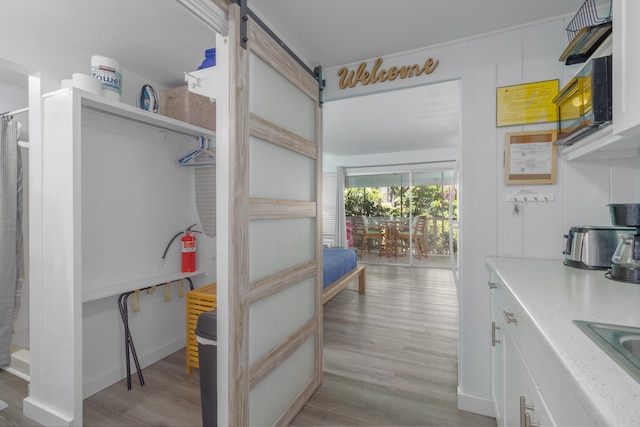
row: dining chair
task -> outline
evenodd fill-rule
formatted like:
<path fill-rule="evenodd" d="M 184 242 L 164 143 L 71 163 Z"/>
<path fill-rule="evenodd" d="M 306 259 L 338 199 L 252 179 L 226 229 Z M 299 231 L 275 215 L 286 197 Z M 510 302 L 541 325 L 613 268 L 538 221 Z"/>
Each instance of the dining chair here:
<path fill-rule="evenodd" d="M 379 255 L 380 257 L 382 253 L 382 233 L 379 226 L 367 225 L 363 216 L 354 216 L 353 219 L 354 225 L 355 237 L 360 238 L 361 242 L 360 258 L 362 259 L 366 243 L 369 254 L 371 251 L 371 241 L 377 239 L 378 243 Z"/>
<path fill-rule="evenodd" d="M 427 217 L 425 216 L 417 216 L 414 224 L 410 227 L 406 226 L 401 228 L 398 233 L 398 239 L 402 241 L 406 241 L 407 245 L 409 245 L 411 240 L 413 241 L 418 260 L 421 260 L 421 251 L 424 250 L 424 256 L 427 257 L 426 231 Z"/>

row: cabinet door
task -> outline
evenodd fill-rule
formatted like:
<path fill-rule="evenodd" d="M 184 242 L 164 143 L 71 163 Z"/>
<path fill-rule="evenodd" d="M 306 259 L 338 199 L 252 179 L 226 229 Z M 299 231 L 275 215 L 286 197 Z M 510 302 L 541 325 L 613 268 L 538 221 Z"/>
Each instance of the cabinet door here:
<path fill-rule="evenodd" d="M 505 388 L 504 392 L 505 410 L 505 426 L 526 426 L 529 421 L 531 425 L 550 426 L 556 426 L 538 392 L 536 385 L 524 362 L 522 357 L 509 332 L 505 331 L 502 335 L 504 350 L 504 366 Z"/>
<path fill-rule="evenodd" d="M 504 325 L 501 316 L 500 310 L 492 297 L 491 302 L 492 322 L 491 326 L 492 330 L 492 349 L 491 353 L 492 371 L 492 397 L 497 425 L 504 426 L 504 386 L 504 352 L 503 337 Z"/>
<path fill-rule="evenodd" d="M 640 56 L 637 52 L 637 45 L 640 38 L 640 26 L 637 22 L 640 18 L 640 2 L 636 0 L 613 0 L 613 15 L 615 21 L 613 27 L 613 134 L 630 133 L 640 122 L 640 80 L 637 75 L 640 64 Z"/>
<path fill-rule="evenodd" d="M 519 397 L 523 393 L 524 383 L 522 376 L 522 371 L 527 369 L 522 366 L 519 353 L 511 336 L 505 328 L 502 337 L 502 345 L 504 349 L 503 371 L 504 379 L 504 426 L 521 426 L 520 419 Z"/>

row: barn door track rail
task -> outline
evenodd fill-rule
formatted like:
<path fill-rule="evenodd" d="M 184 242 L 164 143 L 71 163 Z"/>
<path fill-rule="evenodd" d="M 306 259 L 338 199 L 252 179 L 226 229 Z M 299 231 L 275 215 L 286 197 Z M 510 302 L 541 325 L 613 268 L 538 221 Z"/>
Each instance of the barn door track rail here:
<path fill-rule="evenodd" d="M 255 21 L 258 25 L 290 55 L 300 66 L 317 80 L 320 84 L 320 90 L 324 88 L 324 83 L 321 78 L 321 73 L 311 69 L 263 22 L 260 18 L 256 16 L 254 12 L 250 10 L 247 4 L 247 0 L 234 0 L 240 7 L 241 18 L 240 35 L 240 45 L 245 49 L 247 48 L 248 34 L 248 21 L 249 17 Z"/>

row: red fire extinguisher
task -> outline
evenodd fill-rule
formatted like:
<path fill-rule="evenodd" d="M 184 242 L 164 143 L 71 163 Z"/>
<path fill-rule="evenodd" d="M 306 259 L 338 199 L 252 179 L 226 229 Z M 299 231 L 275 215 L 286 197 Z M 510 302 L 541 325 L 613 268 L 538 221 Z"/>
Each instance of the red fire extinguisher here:
<path fill-rule="evenodd" d="M 192 235 L 191 230 L 187 230 L 185 236 L 181 240 L 182 266 L 182 272 L 192 272 L 196 271 L 196 238 Z"/>

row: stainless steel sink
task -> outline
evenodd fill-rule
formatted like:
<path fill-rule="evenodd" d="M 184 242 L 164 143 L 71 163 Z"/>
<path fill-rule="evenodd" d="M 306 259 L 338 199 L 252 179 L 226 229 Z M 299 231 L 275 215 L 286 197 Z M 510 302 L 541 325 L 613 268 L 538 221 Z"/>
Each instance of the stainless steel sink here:
<path fill-rule="evenodd" d="M 632 335 L 630 336 L 625 336 L 620 338 L 620 342 L 625 349 L 633 356 L 638 359 L 640 359 L 640 335 Z"/>
<path fill-rule="evenodd" d="M 640 327 L 632 327 L 577 320 L 573 322 L 608 354 L 613 359 L 640 383 Z"/>

